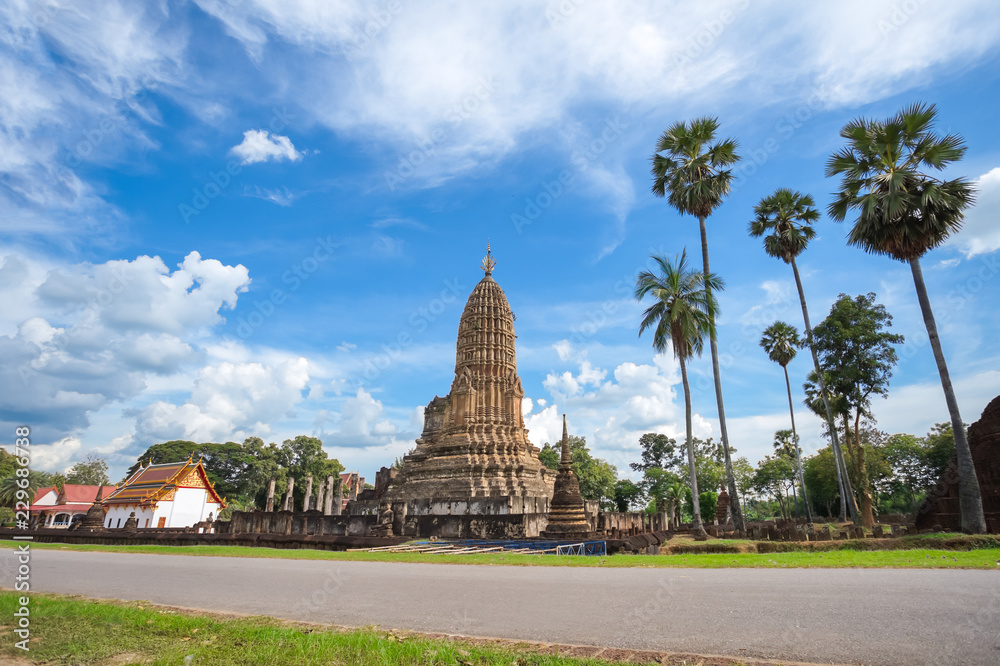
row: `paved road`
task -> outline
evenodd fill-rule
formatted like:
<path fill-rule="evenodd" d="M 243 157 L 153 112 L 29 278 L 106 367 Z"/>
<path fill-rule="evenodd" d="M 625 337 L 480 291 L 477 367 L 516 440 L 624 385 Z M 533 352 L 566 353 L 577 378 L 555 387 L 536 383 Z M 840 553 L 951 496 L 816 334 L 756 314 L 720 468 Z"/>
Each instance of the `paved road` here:
<path fill-rule="evenodd" d="M 952 570 L 721 570 L 545 568 L 254 559 L 73 552 L 37 550 L 32 553 L 32 590 L 126 599 L 346 625 L 378 624 L 384 627 L 579 644 L 785 659 L 829 663 L 901 664 L 1000 664 L 1000 572 Z"/>

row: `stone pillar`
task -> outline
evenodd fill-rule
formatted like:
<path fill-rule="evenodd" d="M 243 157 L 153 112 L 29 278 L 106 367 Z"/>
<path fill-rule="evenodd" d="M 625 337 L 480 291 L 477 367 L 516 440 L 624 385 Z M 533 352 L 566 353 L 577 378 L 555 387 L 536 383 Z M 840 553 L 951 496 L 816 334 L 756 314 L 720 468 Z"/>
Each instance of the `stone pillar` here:
<path fill-rule="evenodd" d="M 313 478 L 311 474 L 309 474 L 306 479 L 305 496 L 303 501 L 303 505 L 302 510 L 305 511 L 309 510 L 312 498 Z"/>
<path fill-rule="evenodd" d="M 317 485 L 318 487 L 314 509 L 317 510 L 321 510 L 324 502 L 325 490 L 325 485 L 321 483 Z"/>
<path fill-rule="evenodd" d="M 270 512 L 274 511 L 274 497 L 276 480 L 273 476 L 270 480 L 268 488 L 267 495 L 265 511 Z"/>
<path fill-rule="evenodd" d="M 337 491 L 332 509 L 332 515 L 339 516 L 342 514 L 343 500 L 343 485 L 339 477 L 336 481 L 337 487 Z"/>
<path fill-rule="evenodd" d="M 288 479 L 286 495 L 283 505 L 282 510 L 287 511 L 293 511 L 293 504 L 294 477 L 289 476 Z"/>
<path fill-rule="evenodd" d="M 329 475 L 326 480 L 326 489 L 323 507 L 323 511 L 324 515 L 332 515 L 332 507 L 334 498 L 333 493 L 334 475 Z"/>
<path fill-rule="evenodd" d="M 360 478 L 359 476 L 352 475 L 351 479 L 355 481 L 350 488 L 349 501 L 354 501 L 357 499 L 358 489 Z"/>

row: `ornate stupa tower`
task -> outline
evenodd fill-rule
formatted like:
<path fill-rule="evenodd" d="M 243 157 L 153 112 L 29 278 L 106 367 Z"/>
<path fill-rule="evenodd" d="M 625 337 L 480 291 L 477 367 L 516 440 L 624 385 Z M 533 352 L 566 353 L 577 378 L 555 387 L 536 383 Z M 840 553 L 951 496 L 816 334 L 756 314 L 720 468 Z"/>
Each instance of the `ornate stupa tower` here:
<path fill-rule="evenodd" d="M 504 292 L 491 276 L 496 264 L 489 247 L 481 267 L 486 274 L 471 292 L 460 319 L 456 352 L 455 376 L 448 396 L 434 398 L 425 409 L 424 429 L 413 452 L 405 456 L 401 474 L 389 491 L 389 496 L 395 500 L 521 497 L 551 498 L 555 474 L 538 460 L 538 450 L 528 439 L 522 413 L 523 388 L 516 367 L 514 317 Z"/>

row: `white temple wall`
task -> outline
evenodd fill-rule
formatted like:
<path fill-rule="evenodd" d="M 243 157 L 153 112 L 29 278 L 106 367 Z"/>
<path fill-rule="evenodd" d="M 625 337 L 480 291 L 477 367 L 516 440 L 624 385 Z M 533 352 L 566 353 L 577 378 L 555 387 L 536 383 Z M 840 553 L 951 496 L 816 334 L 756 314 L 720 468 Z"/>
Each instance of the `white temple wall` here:
<path fill-rule="evenodd" d="M 175 492 L 172 510 L 167 521 L 167 527 L 190 527 L 196 523 L 204 520 L 211 509 L 207 507 L 208 492 L 204 489 L 194 488 L 178 488 Z M 213 502 L 210 507 L 218 507 Z"/>

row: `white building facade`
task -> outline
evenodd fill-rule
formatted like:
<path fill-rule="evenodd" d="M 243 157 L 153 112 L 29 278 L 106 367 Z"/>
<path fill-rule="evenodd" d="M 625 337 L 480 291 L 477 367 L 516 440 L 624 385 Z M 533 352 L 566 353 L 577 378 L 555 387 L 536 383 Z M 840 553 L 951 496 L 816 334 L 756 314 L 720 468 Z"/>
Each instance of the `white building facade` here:
<path fill-rule="evenodd" d="M 138 529 L 188 527 L 207 520 L 210 515 L 215 519 L 226 505 L 226 501 L 217 494 L 200 461 L 194 462 L 190 459 L 186 462 L 141 466 L 130 478 L 103 501 L 106 511 L 104 523 L 105 528 L 113 529 L 125 527 L 127 519 L 134 512 Z"/>

